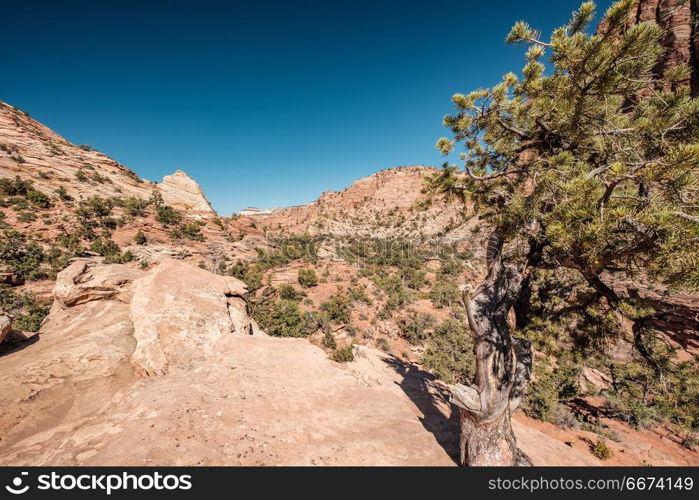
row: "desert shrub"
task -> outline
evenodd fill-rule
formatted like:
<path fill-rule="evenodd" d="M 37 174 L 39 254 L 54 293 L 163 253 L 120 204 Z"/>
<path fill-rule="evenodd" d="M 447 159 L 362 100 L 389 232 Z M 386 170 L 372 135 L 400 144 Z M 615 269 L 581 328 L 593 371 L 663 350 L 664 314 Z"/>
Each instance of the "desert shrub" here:
<path fill-rule="evenodd" d="M 308 288 L 317 286 L 318 282 L 318 277 L 316 273 L 313 269 L 300 269 L 298 272 L 298 280 L 300 285 L 304 288 Z"/>
<path fill-rule="evenodd" d="M 306 337 L 314 332 L 320 325 L 318 318 L 312 313 L 304 313 L 299 309 L 298 302 L 290 300 L 281 299 L 277 301 L 272 301 L 268 299 L 265 299 L 251 303 L 251 315 L 263 330 L 270 335 L 281 337 Z"/>
<path fill-rule="evenodd" d="M 135 243 L 139 245 L 145 245 L 147 242 L 147 238 L 145 234 L 142 230 L 140 230 L 135 234 L 134 239 Z"/>
<path fill-rule="evenodd" d="M 156 205 L 156 220 L 164 226 L 171 226 L 176 225 L 180 223 L 182 219 L 182 215 L 177 211 L 173 208 L 169 206 L 160 204 L 161 205 Z"/>
<path fill-rule="evenodd" d="M 427 313 L 413 311 L 409 311 L 408 316 L 398 319 L 398 325 L 402 332 L 404 337 L 411 345 L 418 345 L 428 338 L 430 330 L 435 326 L 436 322 L 435 317 Z"/>
<path fill-rule="evenodd" d="M 603 393 L 607 398 L 607 408 L 611 415 L 624 421 L 637 428 L 646 428 L 663 421 L 668 421 L 686 431 L 696 431 L 699 427 L 699 366 L 695 360 L 679 363 L 666 372 L 662 378 L 657 376 L 655 370 L 644 361 L 635 361 L 623 363 L 614 363 L 611 370 L 612 382 L 611 387 Z"/>
<path fill-rule="evenodd" d="M 393 273 L 383 277 L 377 278 L 376 282 L 386 295 L 386 308 L 390 311 L 398 309 L 410 303 L 410 296 L 408 291 L 404 285 L 402 279 L 397 274 Z"/>
<path fill-rule="evenodd" d="M 195 222 L 191 222 L 185 224 L 181 226 L 180 230 L 182 235 L 186 238 L 193 241 L 204 241 L 205 237 L 201 231 L 201 225 Z"/>
<path fill-rule="evenodd" d="M 92 151 L 95 149 L 90 145 L 86 144 L 82 144 L 77 147 L 85 151 Z"/>
<path fill-rule="evenodd" d="M 351 305 L 349 297 L 341 292 L 338 292 L 330 297 L 328 301 L 322 303 L 320 309 L 326 313 L 331 321 L 335 321 L 339 323 L 350 323 Z"/>
<path fill-rule="evenodd" d="M 42 192 L 34 189 L 32 189 L 27 192 L 27 198 L 31 203 L 37 207 L 42 208 L 48 208 L 52 205 L 48 196 Z"/>
<path fill-rule="evenodd" d="M 70 201 L 73 199 L 62 186 L 54 190 L 54 192 L 62 201 Z"/>
<path fill-rule="evenodd" d="M 149 205 L 149 201 L 139 198 L 133 197 L 129 197 L 122 200 L 117 201 L 117 205 L 123 208 L 126 215 L 132 217 L 142 217 L 146 215 L 146 210 Z"/>
<path fill-rule="evenodd" d="M 405 285 L 409 288 L 414 290 L 418 290 L 423 287 L 428 283 L 426 276 L 426 272 L 421 269 L 416 269 L 411 267 L 407 267 L 400 270 L 400 275 Z"/>
<path fill-rule="evenodd" d="M 285 283 L 280 286 L 279 290 L 279 294 L 280 298 L 285 300 L 300 301 L 305 295 L 301 292 L 296 291 L 292 285 Z"/>
<path fill-rule="evenodd" d="M 437 278 L 430 291 L 428 296 L 436 308 L 450 308 L 459 303 L 461 295 L 457 285 L 453 280 L 444 276 Z"/>
<path fill-rule="evenodd" d="M 372 299 L 369 297 L 363 289 L 357 286 L 353 286 L 348 289 L 348 294 L 351 301 L 358 301 L 363 302 L 369 305 L 373 303 Z"/>
<path fill-rule="evenodd" d="M 283 239 L 279 238 L 272 241 L 276 248 L 272 250 L 268 251 L 258 248 L 258 263 L 263 270 L 281 266 L 297 260 L 313 263 L 317 263 L 317 257 L 318 245 L 321 239 L 304 234 L 305 235 L 296 235 Z"/>
<path fill-rule="evenodd" d="M 337 344 L 335 339 L 331 332 L 327 330 L 324 334 L 322 341 L 322 345 L 329 349 L 334 350 L 337 348 Z"/>
<path fill-rule="evenodd" d="M 47 272 L 42 266 L 46 258 L 43 248 L 35 242 L 28 241 L 26 236 L 15 230 L 5 230 L 0 239 L 0 265 L 8 271 L 13 273 L 22 280 L 37 280 L 47 277 Z"/>
<path fill-rule="evenodd" d="M 14 197 L 23 198 L 29 201 L 35 206 L 39 208 L 49 208 L 51 205 L 49 197 L 42 192 L 34 189 L 32 180 L 22 180 L 18 175 L 14 179 L 4 178 L 0 179 L 0 195 Z M 18 203 L 16 200 L 14 204 Z"/>
<path fill-rule="evenodd" d="M 448 383 L 471 383 L 475 374 L 475 355 L 473 351 L 473 340 L 465 323 L 452 318 L 447 318 L 435 328 L 427 343 L 427 348 L 422 358 L 422 364 L 437 377 Z"/>
<path fill-rule="evenodd" d="M 603 438 L 598 438 L 597 442 L 591 447 L 591 452 L 592 450 L 593 455 L 601 460 L 606 460 L 612 457 L 613 453 Z"/>
<path fill-rule="evenodd" d="M 332 356 L 332 360 L 336 362 L 343 363 L 350 362 L 354 360 L 353 348 L 353 344 L 350 344 L 342 348 L 335 350 Z"/>
<path fill-rule="evenodd" d="M 34 213 L 30 212 L 21 212 L 18 216 L 17 220 L 20 222 L 25 223 L 31 222 L 36 220 L 38 218 L 37 217 Z"/>
<path fill-rule="evenodd" d="M 581 389 L 577 381 L 580 370 L 580 366 L 564 356 L 557 360 L 557 366 L 551 369 L 542 364 L 538 364 L 536 370 L 536 380 L 529 385 L 523 407 L 524 411 L 531 417 L 550 422 L 557 423 L 565 419 L 565 411 L 562 407 L 562 403 L 581 395 Z"/>
<path fill-rule="evenodd" d="M 80 182 L 87 182 L 89 179 L 88 175 L 82 167 L 77 170 L 77 171 L 75 175 L 75 179 Z"/>
<path fill-rule="evenodd" d="M 385 352 L 390 352 L 390 345 L 387 339 L 383 337 L 379 337 L 381 338 L 376 339 L 376 346 L 380 349 Z"/>
<path fill-rule="evenodd" d="M 9 313 L 13 318 L 13 328 L 18 330 L 32 332 L 38 331 L 44 318 L 48 315 L 49 309 L 47 305 L 40 302 L 31 294 L 20 293 L 5 285 L 0 285 L 0 310 Z"/>
<path fill-rule="evenodd" d="M 134 259 L 133 254 L 129 251 L 122 253 L 118 245 L 113 240 L 97 237 L 90 243 L 90 250 L 104 256 L 106 264 L 131 262 Z"/>
<path fill-rule="evenodd" d="M 259 289 L 262 285 L 263 273 L 258 264 L 254 264 L 244 261 L 238 261 L 229 269 L 228 274 L 233 276 L 242 281 L 247 285 L 249 292 L 253 292 Z"/>

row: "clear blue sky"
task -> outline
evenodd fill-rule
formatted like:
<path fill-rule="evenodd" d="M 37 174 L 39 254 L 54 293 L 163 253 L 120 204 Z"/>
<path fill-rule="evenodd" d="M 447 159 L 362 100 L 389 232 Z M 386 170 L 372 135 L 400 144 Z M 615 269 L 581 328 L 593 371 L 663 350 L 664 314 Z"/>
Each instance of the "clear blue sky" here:
<path fill-rule="evenodd" d="M 216 210 L 225 215 L 251 205 L 263 207 L 308 203 L 326 189 L 342 189 L 361 177 L 388 167 L 417 164 L 439 165 L 441 158 L 434 148 L 435 139 L 446 134 L 440 119 L 451 110 L 450 95 L 496 83 L 505 72 L 521 69 L 524 48 L 504 44 L 504 38 L 513 23 L 521 18 L 547 33 L 566 22 L 580 2 L 567 0 L 413 1 L 222 1 L 120 2 L 64 0 L 44 3 L 37 1 L 2 2 L 0 99 L 21 108 L 74 143 L 92 145 L 152 181 L 181 168 L 199 181 Z M 610 1 L 597 4 L 606 9 Z"/>

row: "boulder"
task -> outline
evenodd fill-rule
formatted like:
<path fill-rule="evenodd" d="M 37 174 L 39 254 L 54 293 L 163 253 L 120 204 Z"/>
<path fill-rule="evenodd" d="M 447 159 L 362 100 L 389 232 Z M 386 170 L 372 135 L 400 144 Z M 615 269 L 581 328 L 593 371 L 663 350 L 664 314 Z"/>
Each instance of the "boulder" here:
<path fill-rule="evenodd" d="M 103 265 L 100 259 L 87 259 L 73 261 L 69 266 L 59 273 L 53 291 L 55 301 L 62 307 L 70 307 L 96 300 L 107 299 L 113 299 L 128 303 L 130 299 L 129 291 L 131 282 L 144 274 L 144 272 L 122 264 Z"/>
<path fill-rule="evenodd" d="M 12 317 L 4 313 L 0 313 L 0 344 L 5 340 L 11 329 L 12 321 Z"/>
<path fill-rule="evenodd" d="M 133 296 L 130 307 L 130 313 L 137 345 L 132 357 L 132 363 L 138 374 L 145 376 L 162 375 L 168 373 L 172 366 L 191 367 L 195 361 L 210 356 L 214 345 L 221 336 L 233 333 L 251 334 L 251 325 L 244 301 L 241 297 L 246 291 L 245 285 L 233 277 L 217 275 L 181 261 L 166 259 L 133 284 Z"/>

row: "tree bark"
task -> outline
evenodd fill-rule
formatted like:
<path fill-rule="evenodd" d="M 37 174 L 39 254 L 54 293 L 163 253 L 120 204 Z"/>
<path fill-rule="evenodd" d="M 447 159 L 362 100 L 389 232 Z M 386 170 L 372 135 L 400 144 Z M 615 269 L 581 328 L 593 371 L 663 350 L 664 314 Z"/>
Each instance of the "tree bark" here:
<path fill-rule="evenodd" d="M 511 413 L 520 403 L 531 373 L 531 349 L 529 341 L 511 336 L 508 322 L 508 313 L 519 296 L 527 272 L 529 245 L 523 241 L 515 241 L 504 247 L 499 235 L 493 234 L 488 249 L 489 270 L 485 279 L 471 294 L 466 287 L 463 291 L 463 298 L 474 340 L 477 373 L 474 386 L 455 385 L 451 399 L 461 410 L 461 453 L 462 465 L 530 465 L 528 458 L 517 448 L 510 417 Z"/>

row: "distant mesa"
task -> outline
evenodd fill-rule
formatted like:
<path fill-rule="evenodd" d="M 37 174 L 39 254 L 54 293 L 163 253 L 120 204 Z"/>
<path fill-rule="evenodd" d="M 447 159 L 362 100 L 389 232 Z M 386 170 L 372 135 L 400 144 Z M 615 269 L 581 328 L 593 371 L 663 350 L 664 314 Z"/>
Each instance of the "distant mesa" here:
<path fill-rule="evenodd" d="M 259 216 L 270 215 L 280 210 L 280 207 L 275 207 L 269 208 L 262 210 L 256 207 L 248 207 L 236 213 L 239 215 L 244 216 Z"/>

